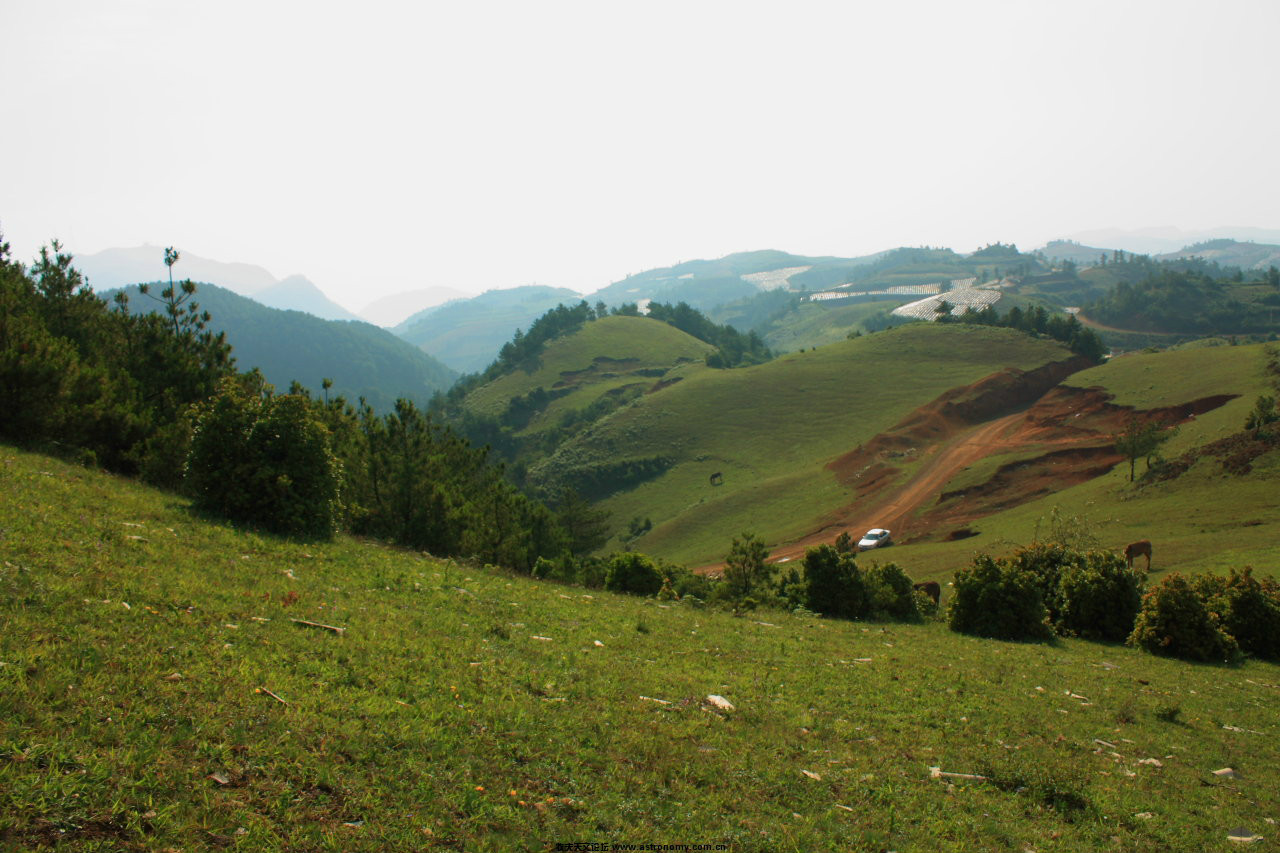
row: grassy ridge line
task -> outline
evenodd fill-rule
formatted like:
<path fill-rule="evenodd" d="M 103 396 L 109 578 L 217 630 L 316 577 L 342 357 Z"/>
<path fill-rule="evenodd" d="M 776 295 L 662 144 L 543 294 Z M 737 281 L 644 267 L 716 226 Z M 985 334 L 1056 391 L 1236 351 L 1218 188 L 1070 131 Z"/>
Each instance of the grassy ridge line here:
<path fill-rule="evenodd" d="M 0 650 L 0 845 L 25 849 L 52 842 L 67 850 L 236 847 L 255 850 L 538 849 L 563 841 L 726 843 L 734 850 L 1035 849 L 1212 849 L 1234 825 L 1258 827 L 1280 807 L 1275 707 L 1280 667 L 1251 663 L 1233 671 L 1151 658 L 1126 649 L 1074 642 L 1048 647 L 973 640 L 932 625 L 885 627 L 770 614 L 758 620 L 528 581 L 344 539 L 324 546 L 282 542 L 195 520 L 173 499 L 112 478 L 0 447 L 3 544 Z M 932 781 L 929 767 L 991 775 L 990 784 Z M 292 624 L 293 617 L 344 626 L 344 636 Z M 708 693 L 726 696 L 737 710 L 717 713 L 703 702 Z M 1230 764 L 1244 777 L 1223 785 L 1210 772 Z"/>
<path fill-rule="evenodd" d="M 617 520 L 652 517 L 655 530 L 635 543 L 638 549 L 692 564 L 721 560 L 730 537 L 751 529 L 771 543 L 791 538 L 852 496 L 823 467 L 832 458 L 854 448 L 899 422 L 908 412 L 953 387 L 969 384 L 1010 365 L 1028 369 L 1071 355 L 1055 342 L 1032 339 L 1011 330 L 959 325 L 934 326 L 920 324 L 844 341 L 808 353 L 793 353 L 762 365 L 738 370 L 700 372 L 617 413 L 563 451 L 553 464 L 571 463 L 574 454 L 673 455 L 679 463 L 661 477 L 605 501 Z M 717 471 L 724 473 L 724 486 L 710 487 L 708 476 Z"/>
<path fill-rule="evenodd" d="M 502 415 L 508 401 L 540 387 L 550 390 L 568 373 L 591 369 L 597 357 L 636 362 L 618 368 L 619 372 L 646 368 L 669 368 L 683 359 L 699 362 L 715 348 L 667 324 L 638 317 L 612 316 L 589 322 L 573 334 L 551 341 L 546 347 L 537 367 L 532 372 L 517 371 L 505 375 L 472 391 L 466 398 L 466 407 L 481 414 Z M 600 377 L 588 382 L 580 389 L 552 403 L 544 420 L 553 421 L 559 412 L 584 407 L 609 388 L 645 378 L 624 375 L 616 378 Z M 657 380 L 649 377 L 649 384 Z"/>
<path fill-rule="evenodd" d="M 983 536 L 954 543 L 929 543 L 899 547 L 893 558 L 921 577 L 947 577 L 978 550 L 998 552 L 1030 538 L 1038 525 L 1054 509 L 1089 520 L 1104 547 L 1119 549 L 1132 540 L 1147 538 L 1155 543 L 1155 574 L 1171 571 L 1219 571 L 1251 565 L 1259 575 L 1280 575 L 1280 496 L 1274 485 L 1280 472 L 1280 454 L 1273 452 L 1258 459 L 1251 474 L 1241 477 L 1223 475 L 1217 462 L 1206 458 L 1176 480 L 1141 488 L 1129 484 L 1127 465 L 1121 465 L 1103 477 L 1063 490 L 973 523 Z M 1114 395 L 1114 403 L 1145 409 L 1165 407 L 1216 394 L 1233 393 L 1241 396 L 1184 424 L 1161 452 L 1169 459 L 1239 431 L 1259 394 L 1274 393 L 1265 365 L 1264 344 L 1142 353 L 1118 358 L 1070 377 L 1066 383 L 1075 387 L 1099 387 Z M 980 466 L 956 476 L 943 491 L 971 484 L 995 463 L 986 459 Z"/>

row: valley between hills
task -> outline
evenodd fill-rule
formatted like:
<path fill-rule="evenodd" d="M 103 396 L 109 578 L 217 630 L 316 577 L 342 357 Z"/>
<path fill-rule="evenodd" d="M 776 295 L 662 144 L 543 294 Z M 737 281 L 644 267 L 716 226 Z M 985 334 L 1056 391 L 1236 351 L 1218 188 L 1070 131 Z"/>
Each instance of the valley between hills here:
<path fill-rule="evenodd" d="M 197 313 L 113 310 L 79 282 L 68 256 L 31 269 L 0 264 L 3 387 L 21 404 L 0 413 L 0 848 L 73 850 L 245 849 L 325 851 L 553 849 L 557 844 L 683 844 L 730 850 L 1180 850 L 1266 843 L 1279 810 L 1275 620 L 1280 618 L 1280 448 L 1273 400 L 1280 388 L 1280 351 L 1265 323 L 1267 278 L 1183 259 L 1168 267 L 1132 258 L 1080 271 L 998 246 L 983 261 L 908 253 L 915 274 L 877 258 L 865 284 L 987 270 L 1012 303 L 1004 310 L 894 321 L 882 293 L 806 302 L 775 289 L 725 311 L 767 317 L 741 331 L 684 302 L 558 305 L 504 343 L 488 367 L 454 381 L 415 355 L 406 382 L 444 384 L 421 408 L 406 397 L 385 411 L 347 398 L 351 384 L 271 389 Z M 864 264 L 802 264 L 772 255 L 724 261 L 707 275 L 720 291 L 811 272 L 828 288 Z M 1064 310 L 1092 292 L 1090 313 L 1114 322 L 1140 288 L 1151 313 L 1131 315 L 1110 345 Z M 342 351 L 364 354 L 371 382 L 400 348 L 354 323 Z M 334 330 L 225 300 L 279 329 L 307 327 L 317 350 L 335 350 Z M 891 527 L 895 545 L 855 556 L 832 547 L 873 527 Z M 1043 593 L 1017 564 L 1065 555 Z M 729 563 L 757 545 L 754 585 L 743 590 Z M 1177 598 L 1177 619 L 1157 625 L 1168 591 L 1190 590 L 1210 603 Z M 1118 553 L 1146 539 L 1151 562 L 1129 569 Z M 911 583 L 934 581 L 940 609 Z M 699 281 L 678 267 L 663 286 Z M 1210 300 L 1204 316 L 1172 311 Z"/>

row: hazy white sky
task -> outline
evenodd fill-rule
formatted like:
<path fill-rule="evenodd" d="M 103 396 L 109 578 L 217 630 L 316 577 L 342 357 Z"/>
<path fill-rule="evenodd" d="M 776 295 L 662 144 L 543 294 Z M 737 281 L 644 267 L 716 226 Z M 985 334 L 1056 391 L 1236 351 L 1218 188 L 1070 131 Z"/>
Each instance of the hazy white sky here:
<path fill-rule="evenodd" d="M 1280 225 L 1280 168 L 1277 164 L 1280 4 L 1274 0 L 867 2 L 606 2 L 209 2 L 77 0 L 0 0 L 1 159 L 0 226 L 22 261 L 55 236 L 77 254 L 151 242 L 219 260 L 262 264 L 278 277 L 303 272 L 336 300 L 355 310 L 384 294 L 436 284 L 479 290 L 537 282 L 590 291 L 639 270 L 744 250 L 774 248 L 805 254 L 857 255 L 901 245 L 945 245 L 965 252 L 997 239 L 1030 248 L 1073 232 L 1096 227 Z"/>

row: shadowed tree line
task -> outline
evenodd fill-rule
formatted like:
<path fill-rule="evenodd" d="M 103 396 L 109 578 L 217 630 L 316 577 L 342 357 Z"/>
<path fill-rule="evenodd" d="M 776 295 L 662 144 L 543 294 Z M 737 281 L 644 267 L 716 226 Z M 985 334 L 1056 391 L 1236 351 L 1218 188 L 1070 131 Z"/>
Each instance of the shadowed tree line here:
<path fill-rule="evenodd" d="M 602 541 L 601 515 L 573 496 L 563 496 L 556 510 L 531 499 L 510 484 L 488 454 L 402 399 L 384 416 L 362 401 L 352 406 L 341 396 L 314 398 L 298 384 L 280 394 L 256 371 L 239 374 L 224 336 L 207 331 L 210 315 L 199 308 L 195 284 L 183 280 L 143 294 L 162 303 L 160 312 L 131 313 L 125 293 L 117 294 L 114 308 L 95 294 L 56 241 L 28 268 L 10 258 L 9 246 L 0 242 L 0 439 L 94 464 L 191 496 L 197 509 L 273 533 L 319 539 L 344 529 L 446 556 L 462 556 L 529 572 L 539 556 L 586 553 Z M 180 255 L 169 248 L 163 258 L 171 272 Z"/>

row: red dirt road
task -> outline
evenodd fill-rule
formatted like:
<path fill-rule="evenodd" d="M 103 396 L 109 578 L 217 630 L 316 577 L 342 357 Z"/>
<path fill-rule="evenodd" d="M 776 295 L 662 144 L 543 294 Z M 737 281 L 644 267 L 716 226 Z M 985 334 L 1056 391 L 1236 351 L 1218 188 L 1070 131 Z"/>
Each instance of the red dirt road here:
<path fill-rule="evenodd" d="M 1211 397 L 1168 408 L 1141 412 L 1110 403 L 1110 396 L 1098 389 L 1076 388 L 1055 383 L 1045 394 L 1042 383 L 1029 400 L 1026 391 L 1036 388 L 1034 374 L 1004 372 L 948 393 L 912 413 L 896 427 L 833 461 L 826 468 L 857 494 L 853 502 L 830 513 L 809 534 L 773 547 L 772 561 L 795 559 L 815 545 L 833 542 L 844 531 L 857 538 L 873 527 L 889 528 L 898 543 L 934 536 L 982 517 L 1104 474 L 1123 459 L 1114 449 L 1113 438 L 1131 418 L 1170 426 L 1224 404 L 1232 395 Z M 945 494 L 942 489 L 966 468 L 992 455 L 1018 454 L 1018 458 L 996 469 L 985 482 Z M 907 482 L 894 486 L 898 471 L 894 461 L 920 453 L 920 466 Z M 700 572 L 717 572 L 724 567 L 720 564 L 699 568 Z"/>

